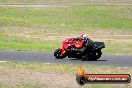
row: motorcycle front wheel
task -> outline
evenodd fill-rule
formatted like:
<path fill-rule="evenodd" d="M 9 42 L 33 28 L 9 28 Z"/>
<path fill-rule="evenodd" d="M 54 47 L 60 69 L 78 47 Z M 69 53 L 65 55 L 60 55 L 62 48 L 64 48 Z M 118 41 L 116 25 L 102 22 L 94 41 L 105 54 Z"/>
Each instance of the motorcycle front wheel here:
<path fill-rule="evenodd" d="M 63 59 L 62 55 L 61 54 L 61 49 L 59 48 L 55 50 L 54 55 L 57 59 Z"/>

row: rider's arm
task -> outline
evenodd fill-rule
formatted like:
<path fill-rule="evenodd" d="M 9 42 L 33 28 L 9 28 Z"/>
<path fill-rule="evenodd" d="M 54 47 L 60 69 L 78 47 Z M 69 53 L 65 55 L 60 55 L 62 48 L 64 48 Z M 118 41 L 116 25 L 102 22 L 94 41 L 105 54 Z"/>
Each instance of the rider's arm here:
<path fill-rule="evenodd" d="M 92 48 L 96 45 L 94 43 L 90 38 L 88 41 L 88 46 Z"/>
<path fill-rule="evenodd" d="M 81 38 L 79 37 L 75 37 L 77 38 L 72 38 L 72 40 L 81 40 Z"/>
<path fill-rule="evenodd" d="M 81 40 L 83 41 L 83 47 L 80 49 L 76 49 L 77 52 L 82 53 L 86 51 L 86 49 L 91 48 L 94 46 L 94 42 L 90 39 L 89 38 Z"/>
<path fill-rule="evenodd" d="M 76 47 L 74 51 L 76 51 L 80 53 L 80 54 L 84 52 L 88 47 L 87 44 L 84 44 L 82 48 L 78 49 Z"/>

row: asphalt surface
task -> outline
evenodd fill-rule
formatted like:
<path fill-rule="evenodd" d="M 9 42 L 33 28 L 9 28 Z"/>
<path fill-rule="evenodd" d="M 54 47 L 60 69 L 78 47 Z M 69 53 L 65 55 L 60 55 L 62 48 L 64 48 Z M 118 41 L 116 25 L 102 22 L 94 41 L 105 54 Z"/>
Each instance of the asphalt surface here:
<path fill-rule="evenodd" d="M 55 63 L 70 64 L 86 65 L 99 66 L 111 66 L 126 67 L 132 67 L 132 55 L 102 55 L 102 57 L 97 61 L 83 61 L 71 58 L 57 59 L 55 59 L 55 56 L 54 58 L 53 53 L 45 52 L 28 51 L 21 51 L 5 50 L 0 50 L 0 61 L 10 61 L 14 62 L 18 61 L 31 62 L 35 62 L 50 63 Z"/>

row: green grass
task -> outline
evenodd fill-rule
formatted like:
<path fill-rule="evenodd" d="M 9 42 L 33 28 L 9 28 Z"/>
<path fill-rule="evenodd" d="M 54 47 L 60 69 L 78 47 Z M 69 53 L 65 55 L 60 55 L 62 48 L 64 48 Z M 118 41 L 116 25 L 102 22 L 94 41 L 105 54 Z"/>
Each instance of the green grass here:
<path fill-rule="evenodd" d="M 127 43 L 123 42 L 122 45 L 120 41 L 119 43 L 117 42 L 114 42 L 110 43 L 104 43 L 106 44 L 106 48 L 104 50 L 103 48 L 103 53 L 106 54 L 132 54 L 132 43 Z"/>
<path fill-rule="evenodd" d="M 78 70 L 78 69 L 80 66 L 85 69 L 87 73 L 91 74 L 95 73 L 96 74 L 106 74 L 104 73 L 109 74 L 132 74 L 132 70 L 131 67 L 122 67 L 106 66 L 99 66 L 85 65 L 81 65 L 83 66 L 79 65 L 65 64 L 51 64 L 39 63 L 31 62 L 33 63 L 29 62 L 31 63 L 27 62 L 2 62 L 4 63 L 0 63 L 0 66 L 4 66 L 8 68 L 9 69 L 18 69 L 16 70 L 22 69 L 26 71 L 27 70 L 31 71 L 35 71 L 44 73 L 48 72 L 46 73 L 62 73 L 62 74 L 64 73 L 77 74 Z"/>
<path fill-rule="evenodd" d="M 131 8 L 132 10 L 131 6 L 127 7 L 123 6 L 125 7 L 116 6 L 114 7 L 106 6 L 108 7 L 103 6 L 97 7 L 99 6 L 93 6 L 91 7 L 59 7 L 61 8 L 56 7 L 52 7 L 36 8 L 25 8 L 27 7 L 22 8 L 18 8 L 10 7 L 12 8 L 5 7 L 1 7 L 0 10 L 0 26 L 11 26 L 30 27 L 43 27 L 53 29 L 78 30 L 88 29 L 93 28 L 97 29 L 100 28 L 104 29 L 109 28 L 107 29 L 124 30 L 131 30 L 132 26 L 132 19 L 130 14 L 132 13 Z"/>
<path fill-rule="evenodd" d="M 45 43 L 29 43 L 15 42 L 7 42 L 9 43 L 5 42 L 0 42 L 0 47 L 1 45 L 0 49 L 3 50 L 1 49 L 6 50 L 4 49 L 9 50 L 11 49 L 12 50 L 25 50 L 34 51 L 32 50 L 36 51 L 34 50 L 39 51 L 49 51 L 50 52 L 56 49 L 57 45 L 58 45 L 58 46 L 59 48 L 59 44 L 58 43 L 60 42 L 48 41 L 43 42 Z M 57 44 L 56 46 L 53 45 Z"/>
<path fill-rule="evenodd" d="M 94 84 L 90 87 L 93 88 L 115 88 L 111 85 L 103 84 L 104 85 L 100 84 L 98 85 Z"/>
<path fill-rule="evenodd" d="M 26 83 L 15 85 L 8 84 L 4 83 L 0 83 L 0 88 L 43 88 L 41 87 L 48 88 L 45 86 L 41 86 L 37 84 L 30 83 Z"/>
<path fill-rule="evenodd" d="M 33 74 L 41 73 L 42 74 L 56 74 L 57 77 L 57 74 L 63 74 L 76 75 L 80 66 L 80 65 L 63 64 L 53 64 L 37 63 L 21 62 L 2 62 L 4 63 L 0 63 L 1 70 L 0 72 L 0 76 L 11 77 L 15 77 L 16 78 L 20 77 L 22 79 L 20 75 L 23 75 L 21 76 L 25 77 L 29 76 L 30 72 Z M 82 68 L 84 68 L 88 74 L 130 74 L 130 75 L 132 74 L 132 70 L 131 67 L 122 67 L 106 66 L 84 66 L 83 64 Z M 19 84 L 17 83 L 11 84 L 13 83 L 8 83 L 8 81 L 4 83 L 2 82 L 0 82 L 0 87 L 3 88 L 50 88 L 50 85 L 41 83 L 38 82 L 38 83 L 32 80 L 33 81 L 28 81 L 20 82 Z M 83 87 L 86 88 L 115 88 L 119 87 L 124 88 L 131 88 L 131 83 L 129 84 L 124 84 L 118 85 L 110 84 L 112 85 L 106 84 L 87 84 Z M 60 84 L 61 87 L 59 88 L 68 88 L 65 86 L 61 86 Z M 19 76 L 18 74 L 19 72 Z M 31 80 L 30 78 L 29 80 Z M 12 75 L 13 73 L 13 76 Z"/>
<path fill-rule="evenodd" d="M 50 7 L 39 7 L 41 8 L 35 7 L 1 7 L 0 10 L 0 49 L 5 49 L 22 50 L 26 50 L 47 51 L 53 51 L 57 48 L 61 46 L 62 37 L 64 36 L 64 38 L 74 34 L 78 35 L 83 32 L 90 34 L 94 31 L 111 31 L 116 34 L 120 34 L 120 33 L 124 35 L 130 34 L 132 31 L 132 19 L 131 15 L 132 11 L 132 7 L 130 6 L 94 6 L 66 7 L 56 7 L 52 6 Z M 131 36 L 127 37 L 121 37 L 126 40 L 129 39 L 129 43 L 128 41 L 126 42 L 120 43 L 113 41 L 106 41 L 106 49 L 103 51 L 107 54 L 131 54 L 132 48 L 132 42 L 130 41 L 132 38 Z M 105 36 L 105 38 L 108 38 L 107 34 L 105 34 L 101 33 L 103 34 L 99 36 Z M 98 38 L 98 35 L 93 35 Z M 115 39 L 118 41 L 117 37 Z"/>
<path fill-rule="evenodd" d="M 48 87 L 45 85 L 40 85 L 31 83 L 27 83 L 16 85 L 11 85 L 3 83 L 0 83 L 0 88 L 50 88 L 50 86 Z M 86 86 L 85 88 L 113 88 L 115 87 L 111 87 L 113 86 L 111 85 L 104 84 L 106 85 L 98 84 L 99 85 L 94 84 L 90 86 Z M 70 88 L 68 87 L 58 87 L 61 88 Z"/>
<path fill-rule="evenodd" d="M 84 0 L 53 0 L 55 1 L 49 0 L 0 0 L 0 3 L 38 3 L 51 4 L 128 4 L 132 3 L 131 0 L 124 0 L 126 1 L 122 0 L 99 0 L 101 1 L 95 0 L 91 1 L 91 0 L 88 1 Z"/>
<path fill-rule="evenodd" d="M 18 50 L 22 51 L 20 50 L 33 51 L 43 51 L 54 52 L 54 50 L 60 47 L 61 47 L 61 43 L 57 41 L 58 42 L 54 41 L 46 41 L 43 43 L 29 43 L 15 42 L 0 42 L 0 49 L 3 50 L 16 50 L 20 51 Z M 106 44 L 106 48 L 104 49 L 103 50 L 103 54 L 132 54 L 132 45 L 130 44 L 125 44 L 115 43 L 109 44 L 110 43 Z M 127 47 L 129 48 L 126 48 Z"/>

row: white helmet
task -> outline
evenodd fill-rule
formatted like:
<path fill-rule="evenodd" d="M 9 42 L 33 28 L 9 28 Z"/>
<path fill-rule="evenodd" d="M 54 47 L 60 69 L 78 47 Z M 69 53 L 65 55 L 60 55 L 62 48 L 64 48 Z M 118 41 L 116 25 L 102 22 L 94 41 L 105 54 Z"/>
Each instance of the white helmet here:
<path fill-rule="evenodd" d="M 86 38 L 87 36 L 87 34 L 81 34 L 80 38 L 81 37 L 82 38 Z"/>

